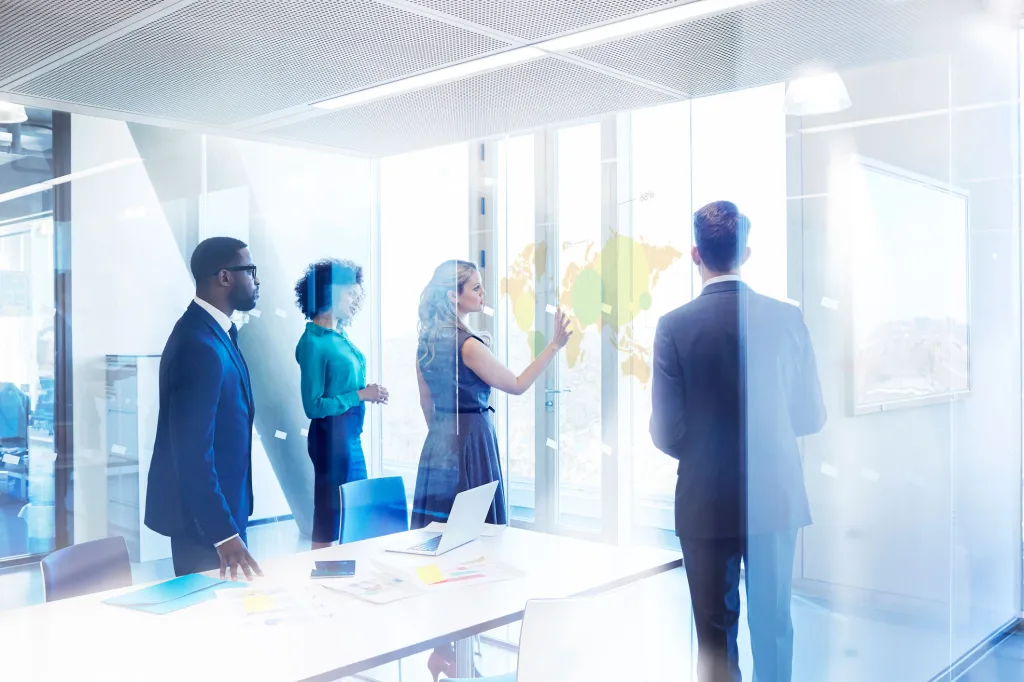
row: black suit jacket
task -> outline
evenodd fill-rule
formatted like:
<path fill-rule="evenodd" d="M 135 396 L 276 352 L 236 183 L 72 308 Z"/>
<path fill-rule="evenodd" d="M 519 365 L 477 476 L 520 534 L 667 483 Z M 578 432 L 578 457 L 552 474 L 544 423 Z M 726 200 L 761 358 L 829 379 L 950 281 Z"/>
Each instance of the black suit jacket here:
<path fill-rule="evenodd" d="M 698 298 L 664 316 L 659 322 L 654 346 L 651 433 L 655 446 L 679 461 L 675 500 L 676 534 L 684 538 L 723 538 L 798 528 L 811 522 L 797 437 L 815 433 L 823 427 L 826 417 L 812 345 L 799 308 L 758 294 L 736 280 L 709 284 Z"/>
<path fill-rule="evenodd" d="M 252 433 L 254 406 L 248 370 L 240 351 L 212 316 L 193 302 L 173 329 L 161 358 L 159 376 L 159 409 L 156 439 L 147 485 L 145 524 L 158 533 L 171 537 L 183 536 L 211 545 L 244 532 L 253 506 L 251 472 Z"/>

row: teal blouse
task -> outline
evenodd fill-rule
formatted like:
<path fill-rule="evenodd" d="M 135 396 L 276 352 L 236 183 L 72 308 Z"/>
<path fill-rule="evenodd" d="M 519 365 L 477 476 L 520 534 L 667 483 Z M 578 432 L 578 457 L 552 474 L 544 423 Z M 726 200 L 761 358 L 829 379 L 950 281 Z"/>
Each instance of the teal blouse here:
<path fill-rule="evenodd" d="M 339 415 L 361 403 L 357 392 L 366 387 L 366 359 L 342 329 L 333 331 L 308 321 L 305 330 L 296 347 L 295 356 L 300 368 L 301 380 L 300 384 L 303 407 L 308 418 L 313 419 Z"/>

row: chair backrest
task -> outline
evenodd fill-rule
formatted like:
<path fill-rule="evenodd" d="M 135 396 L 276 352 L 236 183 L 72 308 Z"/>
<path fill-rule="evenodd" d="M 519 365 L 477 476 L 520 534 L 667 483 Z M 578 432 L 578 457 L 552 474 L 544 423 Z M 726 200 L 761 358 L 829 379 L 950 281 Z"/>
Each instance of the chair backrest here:
<path fill-rule="evenodd" d="M 340 486 L 341 508 L 341 520 L 340 543 L 348 543 L 406 531 L 409 529 L 408 511 L 404 483 L 402 477 L 383 477 L 351 482 Z"/>
<path fill-rule="evenodd" d="M 631 587 L 590 596 L 565 599 L 541 599 L 528 602 L 522 625 L 516 682 L 593 682 L 597 680 L 621 680 L 644 679 L 636 676 L 637 628 L 629 626 L 635 619 L 635 590 Z"/>
<path fill-rule="evenodd" d="M 43 579 L 45 601 L 49 602 L 132 585 L 131 565 L 126 543 L 123 537 L 118 536 L 77 544 L 49 554 L 40 563 Z"/>

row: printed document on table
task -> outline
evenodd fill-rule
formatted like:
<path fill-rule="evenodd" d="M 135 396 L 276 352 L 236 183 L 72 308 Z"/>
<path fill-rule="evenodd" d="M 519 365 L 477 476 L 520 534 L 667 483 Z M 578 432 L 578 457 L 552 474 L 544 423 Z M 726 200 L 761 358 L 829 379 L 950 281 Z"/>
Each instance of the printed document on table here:
<path fill-rule="evenodd" d="M 399 578 L 416 586 L 420 589 L 435 589 L 441 586 L 480 584 L 523 578 L 524 573 L 510 565 L 490 558 L 484 555 L 470 555 L 464 554 L 460 557 L 450 557 L 420 561 L 414 564 L 402 560 L 390 561 L 375 558 L 374 563 L 380 571 Z"/>
<path fill-rule="evenodd" d="M 383 573 L 374 572 L 356 577 L 342 579 L 318 581 L 324 588 L 341 593 L 376 604 L 385 604 L 415 596 L 422 593 L 412 582 L 399 577 Z"/>

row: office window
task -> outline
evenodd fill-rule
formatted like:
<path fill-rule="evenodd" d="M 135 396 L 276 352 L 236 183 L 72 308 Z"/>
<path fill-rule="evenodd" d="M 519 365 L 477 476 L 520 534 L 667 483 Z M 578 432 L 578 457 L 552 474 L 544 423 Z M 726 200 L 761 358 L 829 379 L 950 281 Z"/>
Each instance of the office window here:
<path fill-rule="evenodd" d="M 600 529 L 602 477 L 601 402 L 602 342 L 598 327 L 591 326 L 576 330 L 566 347 L 557 357 L 559 389 L 572 391 L 554 395 L 558 411 L 558 524 L 569 528 Z M 600 298 L 600 275 L 598 255 L 602 249 L 601 198 L 601 123 L 558 129 L 556 141 L 556 163 L 559 306 L 575 310 L 577 325 L 594 324 L 584 316 L 594 312 L 599 320 L 600 310 L 585 310 L 580 298 L 587 298 L 595 309 Z"/>
<path fill-rule="evenodd" d="M 507 365 L 514 372 L 521 372 L 534 358 L 531 341 L 536 312 L 535 267 L 537 252 L 535 220 L 535 135 L 525 135 L 500 141 L 505 161 L 505 185 L 498 190 L 504 193 L 504 214 L 506 263 L 499 289 L 492 298 L 500 294 L 507 332 Z M 507 451 L 504 458 L 508 465 L 507 471 L 509 504 L 513 519 L 534 521 L 536 482 L 535 440 L 536 436 L 535 386 L 521 396 L 509 396 L 507 402 Z"/>
<path fill-rule="evenodd" d="M 417 341 L 418 306 L 421 293 L 437 266 L 447 259 L 468 259 L 469 192 L 467 144 L 459 144 L 380 160 L 380 272 L 381 378 L 390 393 L 389 404 L 382 409 L 382 470 L 385 475 L 402 475 L 411 501 L 419 456 L 428 430 L 421 411 L 415 368 Z"/>
<path fill-rule="evenodd" d="M 631 113 L 632 181 L 632 226 L 634 239 L 649 246 L 657 256 L 647 264 L 652 268 L 651 307 L 636 318 L 632 329 L 637 347 L 651 349 L 659 317 L 690 300 L 701 292 L 700 275 L 689 254 L 692 243 L 692 211 L 714 200 L 733 200 L 753 223 L 749 245 L 753 254 L 743 270 L 743 279 L 760 293 L 783 299 L 787 298 L 787 263 L 784 89 L 780 84 L 639 110 Z M 634 521 L 639 540 L 672 545 L 675 462 L 652 446 L 648 430 L 651 409 L 649 380 L 635 375 L 630 385 L 633 404 L 632 426 Z"/>
<path fill-rule="evenodd" d="M 682 102 L 636 111 L 631 114 L 632 186 L 630 207 L 634 242 L 649 245 L 654 257 L 645 259 L 651 271 L 649 281 L 653 282 L 650 308 L 640 312 L 634 320 L 632 332 L 635 346 L 645 350 L 639 355 L 645 370 L 634 374 L 628 384 L 633 408 L 631 439 L 633 470 L 634 522 L 641 541 L 653 542 L 652 534 L 670 534 L 673 528 L 673 508 L 676 462 L 653 446 L 649 432 L 651 405 L 650 366 L 658 318 L 692 298 L 691 260 L 689 254 L 691 244 L 690 215 L 690 102 Z"/>

